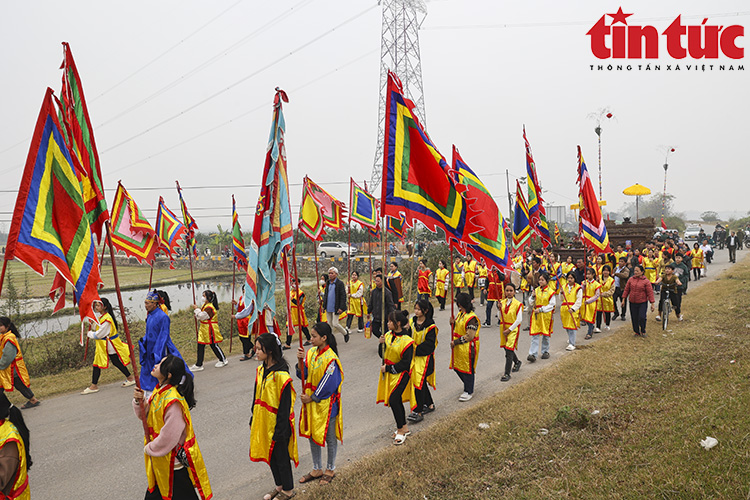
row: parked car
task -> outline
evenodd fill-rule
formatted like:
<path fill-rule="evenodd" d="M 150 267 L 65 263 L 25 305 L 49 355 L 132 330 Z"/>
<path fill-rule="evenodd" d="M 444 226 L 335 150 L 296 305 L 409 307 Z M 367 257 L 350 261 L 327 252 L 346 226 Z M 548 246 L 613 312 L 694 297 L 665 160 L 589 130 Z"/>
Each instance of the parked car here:
<path fill-rule="evenodd" d="M 356 248 L 340 242 L 323 242 L 318 245 L 318 253 L 321 258 L 341 256 L 341 257 L 354 256 L 357 252 Z"/>
<path fill-rule="evenodd" d="M 698 236 L 701 230 L 701 227 L 697 225 L 692 225 L 687 227 L 682 238 L 686 241 L 693 240 L 698 240 Z"/>

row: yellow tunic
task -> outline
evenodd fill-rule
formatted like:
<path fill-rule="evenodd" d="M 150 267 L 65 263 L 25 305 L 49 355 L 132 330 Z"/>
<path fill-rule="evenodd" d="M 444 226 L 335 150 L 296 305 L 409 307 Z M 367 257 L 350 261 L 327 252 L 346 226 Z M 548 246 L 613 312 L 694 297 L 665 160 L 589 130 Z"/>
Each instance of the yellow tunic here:
<path fill-rule="evenodd" d="M 223 342 L 223 338 L 219 330 L 218 320 L 216 311 L 211 303 L 205 303 L 201 309 L 209 315 L 209 319 L 205 321 L 200 321 L 198 340 L 198 344 L 211 344 Z"/>
<path fill-rule="evenodd" d="M 435 287 L 435 297 L 445 297 L 447 292 L 446 291 L 446 284 L 447 278 L 449 271 L 445 268 L 438 268 L 435 272 L 435 280 L 436 278 Z"/>
<path fill-rule="evenodd" d="M 110 359 L 108 352 L 108 345 L 112 346 L 123 365 L 126 366 L 130 363 L 129 347 L 119 337 L 115 324 L 110 314 L 105 312 L 100 319 L 100 325 L 106 323 L 110 323 L 110 329 L 108 337 L 103 339 L 97 339 L 94 358 L 93 365 L 103 369 L 108 368 Z"/>
<path fill-rule="evenodd" d="M 580 319 L 578 310 L 574 311 L 572 309 L 576 302 L 578 292 L 582 286 L 578 284 L 570 285 L 566 283 L 561 290 L 561 295 L 562 301 L 560 309 L 563 328 L 569 330 L 576 330 L 580 328 Z"/>
<path fill-rule="evenodd" d="M 477 265 L 477 261 L 472 260 L 464 264 L 465 280 L 467 287 L 474 287 L 475 282 Z"/>
<path fill-rule="evenodd" d="M 348 313 L 357 317 L 361 317 L 367 314 L 364 296 L 356 298 L 350 296 L 348 303 Z M 350 295 L 353 295 L 360 290 L 364 291 L 364 285 L 362 281 L 358 280 L 350 282 Z"/>
<path fill-rule="evenodd" d="M 376 403 L 384 403 L 385 406 L 390 406 L 389 399 L 393 392 L 405 376 L 409 381 L 402 394 L 402 402 L 409 402 L 412 410 L 416 408 L 416 401 L 412 387 L 409 370 L 396 374 L 392 374 L 387 371 L 384 373 L 380 373 L 377 389 L 377 398 Z M 414 343 L 412 338 L 405 333 L 396 337 L 390 330 L 385 334 L 385 348 L 384 357 L 386 365 L 392 365 L 398 363 L 402 358 L 405 351 Z"/>
<path fill-rule="evenodd" d="M 617 264 L 618 263 L 620 258 L 626 258 L 627 260 L 627 252 L 625 251 L 621 252 L 616 252 L 614 253 Z"/>
<path fill-rule="evenodd" d="M 553 311 L 547 312 L 542 312 L 541 308 L 548 305 L 551 299 L 555 294 L 555 290 L 548 285 L 543 288 L 541 286 L 536 288 L 533 293 L 535 298 L 534 309 L 531 319 L 530 336 L 539 335 L 550 336 L 553 332 Z"/>
<path fill-rule="evenodd" d="M 453 286 L 456 288 L 461 288 L 465 286 L 464 278 L 462 274 L 463 267 L 464 267 L 462 263 L 458 262 L 454 262 L 453 267 Z"/>
<path fill-rule="evenodd" d="M 291 317 L 292 325 L 296 327 L 303 326 L 308 326 L 308 321 L 305 310 L 306 296 L 303 290 L 299 288 L 299 301 L 298 298 L 298 293 L 296 287 L 291 287 L 290 294 L 290 301 L 296 301 L 298 304 L 291 303 Z"/>
<path fill-rule="evenodd" d="M 702 249 L 695 250 L 694 248 L 693 252 L 692 263 L 692 268 L 695 269 L 697 268 L 700 269 L 704 267 L 704 253 Z"/>
<path fill-rule="evenodd" d="M 580 320 L 585 323 L 594 323 L 597 309 L 597 300 L 587 305 L 586 301 L 596 295 L 596 290 L 600 288 L 601 286 L 599 282 L 595 280 L 592 281 L 586 280 L 582 284 L 582 304 L 580 310 Z"/>
<path fill-rule="evenodd" d="M 15 442 L 18 450 L 19 460 L 15 475 L 15 481 L 7 497 L 8 499 L 23 500 L 30 500 L 30 493 L 28 481 L 26 455 L 25 446 L 20 434 L 14 424 L 8 420 L 0 420 L 0 448 L 4 447 L 7 443 Z"/>
<path fill-rule="evenodd" d="M 208 500 L 212 498 L 212 492 L 202 455 L 198 446 L 194 432 L 189 408 L 184 398 L 173 385 L 156 386 L 149 400 L 149 406 L 147 418 L 149 437 L 148 441 L 144 439 L 145 443 L 153 440 L 159 435 L 164 425 L 164 416 L 167 409 L 172 403 L 180 406 L 186 426 L 185 431 L 185 441 L 183 447 L 187 455 L 189 464 L 188 470 L 191 481 L 197 490 L 202 500 Z M 146 470 L 148 481 L 148 491 L 152 493 L 157 485 L 163 499 L 167 500 L 172 498 L 172 481 L 177 452 L 176 448 L 166 455 L 161 457 L 153 457 L 144 453 Z"/>
<path fill-rule="evenodd" d="M 565 277 L 569 272 L 574 270 L 575 266 L 573 263 L 568 263 L 566 262 L 561 264 L 562 272 L 562 277 L 565 278 Z"/>
<path fill-rule="evenodd" d="M 499 304 L 500 318 L 501 323 L 500 327 L 501 341 L 501 347 L 508 350 L 516 350 L 518 341 L 520 325 L 506 335 L 504 331 L 512 326 L 522 313 L 523 308 L 523 304 L 515 298 L 510 299 L 502 299 Z"/>
<path fill-rule="evenodd" d="M 554 264 L 547 264 L 547 268 L 550 278 L 548 284 L 555 292 L 555 293 L 559 290 L 560 286 L 560 280 L 562 277 L 558 278 L 557 276 L 558 270 L 561 270 L 561 264 L 557 262 Z"/>
<path fill-rule="evenodd" d="M 597 305 L 597 311 L 608 312 L 614 312 L 614 300 L 613 296 L 605 297 L 600 295 Z M 601 287 L 599 292 L 602 294 L 611 290 L 614 286 L 614 278 L 610 276 L 606 279 L 600 278 Z"/>
<path fill-rule="evenodd" d="M 307 370 L 307 375 L 304 385 L 304 394 L 312 395 L 329 370 L 333 370 L 333 364 L 337 365 L 341 375 L 341 382 L 335 394 L 328 398 L 316 403 L 315 401 L 302 405 L 300 416 L 299 429 L 300 436 L 312 439 L 319 446 L 325 445 L 331 414 L 334 404 L 338 402 L 338 412 L 336 418 L 335 430 L 337 439 L 343 442 L 343 421 L 341 403 L 341 387 L 343 383 L 344 376 L 340 361 L 336 354 L 327 345 L 320 352 L 316 346 L 309 349 L 306 355 L 305 366 Z"/>
<path fill-rule="evenodd" d="M 292 384 L 292 379 L 288 372 L 280 370 L 273 371 L 263 376 L 264 365 L 262 363 L 256 368 L 255 397 L 250 434 L 250 460 L 256 462 L 265 462 L 270 464 L 270 459 L 275 442 L 273 438 L 281 396 L 285 387 L 289 383 L 291 390 L 291 408 L 289 418 L 289 423 L 292 430 L 288 445 L 288 452 L 291 459 L 298 465 L 298 451 L 294 419 L 294 406 L 296 399 L 296 393 Z"/>
<path fill-rule="evenodd" d="M 468 342 L 456 345 L 452 348 L 449 368 L 459 372 L 470 374 L 474 374 L 477 366 L 479 349 L 480 347 L 479 334 L 481 327 L 481 323 L 474 312 L 465 313 L 460 312 L 455 320 L 452 338 L 454 340 L 465 335 L 467 323 L 472 319 L 476 319 L 477 329 L 474 338 Z"/>
<path fill-rule="evenodd" d="M 437 338 L 438 329 L 434 323 L 427 327 L 421 330 L 417 330 L 416 317 L 413 317 L 410 321 L 413 341 L 415 350 L 415 354 L 412 359 L 411 369 L 411 378 L 413 389 L 422 389 L 425 381 L 435 389 L 436 387 L 436 379 L 435 370 L 428 376 L 425 375 L 431 358 L 434 362 L 434 351 L 430 354 L 426 356 L 416 356 L 416 347 L 425 342 L 427 333 L 434 330 L 435 334 L 435 349 L 438 343 Z"/>
<path fill-rule="evenodd" d="M 645 273 L 645 277 L 652 283 L 656 283 L 658 274 L 657 269 L 659 262 L 659 258 L 651 259 L 647 257 L 643 257 L 643 265 Z"/>
<path fill-rule="evenodd" d="M 21 380 L 26 387 L 30 387 L 30 379 L 16 335 L 9 331 L 4 334 L 0 335 L 0 352 L 5 348 L 6 343 L 10 342 L 15 346 L 17 353 L 15 358 L 11 364 L 4 370 L 0 371 L 0 383 L 6 392 L 13 392 L 14 375 L 18 375 Z"/>

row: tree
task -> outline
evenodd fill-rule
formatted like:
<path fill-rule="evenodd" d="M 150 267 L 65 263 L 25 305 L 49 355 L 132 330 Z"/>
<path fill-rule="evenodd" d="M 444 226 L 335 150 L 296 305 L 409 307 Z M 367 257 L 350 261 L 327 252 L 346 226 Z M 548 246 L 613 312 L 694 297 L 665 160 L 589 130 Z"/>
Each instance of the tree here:
<path fill-rule="evenodd" d="M 655 221 L 660 222 L 662 214 L 662 194 L 653 194 L 650 196 L 642 196 L 639 203 L 638 217 L 642 218 L 653 217 Z M 667 194 L 665 200 L 664 212 L 665 222 L 667 218 L 673 217 L 685 220 L 685 214 L 675 211 L 674 206 L 675 195 Z M 624 216 L 629 216 L 635 221 L 636 211 L 635 201 L 627 203 L 623 204 L 619 211 Z"/>
<path fill-rule="evenodd" d="M 718 220 L 718 213 L 714 211 L 706 211 L 701 214 L 701 219 L 705 222 L 713 222 Z"/>

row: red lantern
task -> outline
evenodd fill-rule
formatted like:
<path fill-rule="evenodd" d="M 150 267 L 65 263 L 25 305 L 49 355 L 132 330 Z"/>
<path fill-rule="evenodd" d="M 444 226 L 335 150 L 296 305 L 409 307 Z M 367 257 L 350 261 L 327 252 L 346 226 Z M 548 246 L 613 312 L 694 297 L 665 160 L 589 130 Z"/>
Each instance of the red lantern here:
<path fill-rule="evenodd" d="M 671 148 L 671 152 L 675 152 L 675 148 Z"/>
<path fill-rule="evenodd" d="M 612 118 L 613 114 L 612 116 L 612 113 L 607 113 L 606 116 L 608 118 Z"/>

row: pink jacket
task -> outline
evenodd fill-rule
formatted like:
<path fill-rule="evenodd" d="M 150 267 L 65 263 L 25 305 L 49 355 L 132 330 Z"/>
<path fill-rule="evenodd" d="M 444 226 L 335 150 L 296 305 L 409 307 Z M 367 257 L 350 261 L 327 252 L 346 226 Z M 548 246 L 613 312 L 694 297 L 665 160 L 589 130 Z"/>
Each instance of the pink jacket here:
<path fill-rule="evenodd" d="M 640 303 L 649 302 L 653 304 L 655 302 L 653 288 L 649 280 L 644 276 L 637 277 L 633 275 L 627 282 L 623 294 L 623 300 L 629 299 L 630 303 Z"/>

